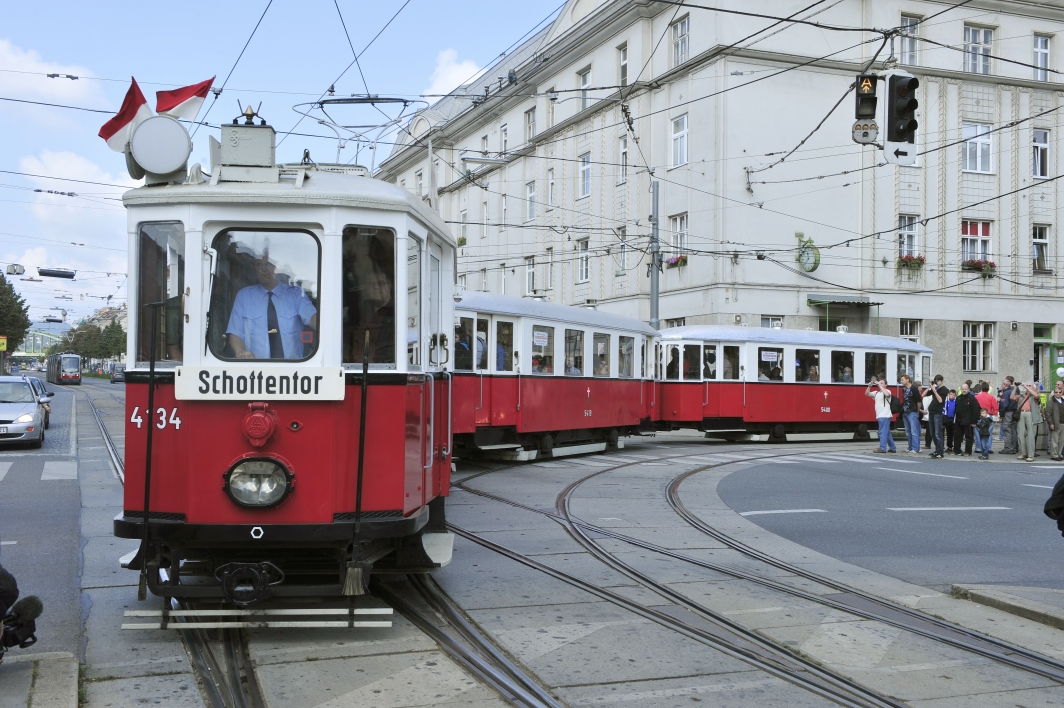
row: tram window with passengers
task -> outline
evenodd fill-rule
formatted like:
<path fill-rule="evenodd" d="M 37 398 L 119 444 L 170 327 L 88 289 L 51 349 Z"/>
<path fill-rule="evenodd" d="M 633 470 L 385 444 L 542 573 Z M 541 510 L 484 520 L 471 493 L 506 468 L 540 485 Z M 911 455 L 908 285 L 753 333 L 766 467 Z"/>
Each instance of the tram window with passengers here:
<path fill-rule="evenodd" d="M 783 439 L 787 433 L 812 432 L 854 433 L 861 439 L 874 427 L 875 415 L 862 393 L 870 380 L 885 380 L 894 387 L 904 372 L 916 379 L 930 377 L 932 350 L 905 339 L 865 334 L 708 325 L 673 328 L 661 331 L 657 357 L 662 399 L 659 428 L 670 429 L 688 427 L 728 435 L 743 433 L 768 433 L 771 439 Z"/>
<path fill-rule="evenodd" d="M 147 584 L 155 594 L 173 597 L 217 597 L 243 603 L 279 596 L 353 594 L 344 586 L 351 563 L 406 572 L 431 569 L 449 561 L 449 537 L 443 525 L 443 501 L 449 489 L 451 443 L 447 418 L 452 387 L 444 367 L 453 357 L 453 341 L 442 325 L 453 321 L 454 242 L 445 223 L 423 201 L 402 188 L 367 177 L 363 168 L 343 165 L 287 165 L 250 169 L 223 148 L 222 164 L 212 165 L 212 181 L 173 180 L 127 192 L 132 303 L 127 380 L 125 510 L 115 520 L 116 536 L 143 539 L 149 428 L 153 432 L 146 553 L 130 567 L 147 564 Z M 250 144 L 272 146 L 275 131 L 266 125 L 225 126 Z M 365 410 L 364 454 L 360 456 L 360 422 Z M 153 368 L 156 384 L 150 408 L 148 382 Z M 354 537 L 356 510 L 360 508 L 360 537 Z M 263 165 L 264 155 L 251 155 L 250 165 Z M 364 468 L 361 498 L 356 474 Z"/>

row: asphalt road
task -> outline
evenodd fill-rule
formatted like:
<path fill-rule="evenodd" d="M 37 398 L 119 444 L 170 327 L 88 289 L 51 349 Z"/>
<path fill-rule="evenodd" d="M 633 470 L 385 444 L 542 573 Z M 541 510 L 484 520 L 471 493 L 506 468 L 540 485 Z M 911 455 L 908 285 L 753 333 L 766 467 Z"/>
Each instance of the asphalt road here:
<path fill-rule="evenodd" d="M 1014 457 L 996 454 L 986 463 L 974 457 L 931 460 L 925 455 L 832 454 L 830 446 L 816 446 L 818 450 L 741 469 L 719 482 L 720 498 L 747 519 L 780 536 L 852 564 L 946 592 L 953 583 L 981 583 L 1063 588 L 1064 539 L 1041 509 L 1052 487 L 1064 471 L 1064 465 L 1052 465 L 1043 454 L 1034 464 L 1013 462 Z"/>

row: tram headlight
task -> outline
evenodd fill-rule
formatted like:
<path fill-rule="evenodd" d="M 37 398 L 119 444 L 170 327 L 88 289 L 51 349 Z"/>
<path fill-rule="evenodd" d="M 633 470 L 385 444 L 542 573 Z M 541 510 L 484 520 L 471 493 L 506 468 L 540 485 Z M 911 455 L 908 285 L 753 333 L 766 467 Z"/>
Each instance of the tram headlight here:
<path fill-rule="evenodd" d="M 293 475 L 277 460 L 265 458 L 245 459 L 234 466 L 225 474 L 225 489 L 234 502 L 244 507 L 268 507 L 280 503 L 292 488 Z"/>

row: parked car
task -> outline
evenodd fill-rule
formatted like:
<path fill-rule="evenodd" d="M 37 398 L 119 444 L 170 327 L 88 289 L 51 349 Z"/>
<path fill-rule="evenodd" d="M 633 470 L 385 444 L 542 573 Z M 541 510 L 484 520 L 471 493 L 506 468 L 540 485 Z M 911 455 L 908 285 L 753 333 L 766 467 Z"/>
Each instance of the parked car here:
<path fill-rule="evenodd" d="M 50 404 L 51 400 L 54 396 L 54 392 L 49 392 L 46 388 L 43 381 L 37 377 L 27 377 L 27 380 L 30 382 L 42 403 L 45 409 L 45 418 L 44 427 L 46 430 L 50 428 Z"/>
<path fill-rule="evenodd" d="M 110 382 L 113 384 L 117 382 L 125 382 L 125 374 L 126 364 L 116 364 L 113 369 L 110 376 Z"/>
<path fill-rule="evenodd" d="M 28 379 L 14 376 L 2 376 L 0 380 L 0 443 L 28 442 L 32 448 L 41 448 L 45 439 L 45 406 Z"/>

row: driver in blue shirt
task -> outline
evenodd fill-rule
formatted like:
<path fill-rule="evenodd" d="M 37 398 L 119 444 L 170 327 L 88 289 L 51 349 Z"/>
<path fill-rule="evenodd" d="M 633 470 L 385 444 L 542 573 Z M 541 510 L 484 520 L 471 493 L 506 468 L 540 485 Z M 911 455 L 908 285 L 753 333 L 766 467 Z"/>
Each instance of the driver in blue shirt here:
<path fill-rule="evenodd" d="M 317 328 L 317 310 L 302 289 L 280 281 L 276 274 L 276 265 L 270 261 L 268 252 L 254 262 L 259 284 L 243 288 L 237 293 L 227 327 L 228 342 L 237 359 L 304 359 L 303 327 Z"/>

